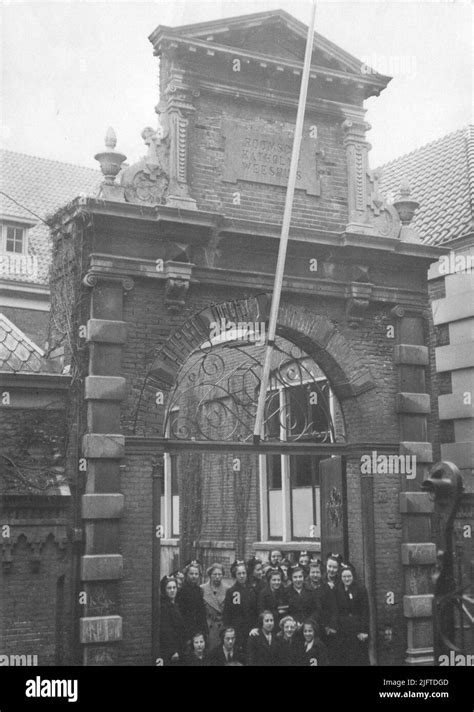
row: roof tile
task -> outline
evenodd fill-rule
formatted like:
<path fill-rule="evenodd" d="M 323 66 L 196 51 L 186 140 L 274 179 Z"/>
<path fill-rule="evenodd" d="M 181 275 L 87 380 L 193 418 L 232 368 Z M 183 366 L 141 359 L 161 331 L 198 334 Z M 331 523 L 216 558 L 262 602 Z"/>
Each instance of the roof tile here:
<path fill-rule="evenodd" d="M 423 242 L 427 244 L 439 245 L 468 234 L 474 230 L 474 126 L 471 125 L 452 133 L 388 163 L 379 168 L 382 174 L 381 183 L 381 190 L 384 195 L 391 194 L 398 198 L 401 180 L 406 178 L 410 185 L 413 198 L 421 203 L 410 225 L 419 232 Z"/>

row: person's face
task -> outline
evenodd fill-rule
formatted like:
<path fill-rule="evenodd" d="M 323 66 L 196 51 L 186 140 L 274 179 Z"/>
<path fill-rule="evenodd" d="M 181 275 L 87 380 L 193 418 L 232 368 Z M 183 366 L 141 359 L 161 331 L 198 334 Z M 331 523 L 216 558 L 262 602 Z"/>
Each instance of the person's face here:
<path fill-rule="evenodd" d="M 277 550 L 273 551 L 272 551 L 270 556 L 270 560 L 273 566 L 275 566 L 280 563 L 283 557 L 281 552 Z"/>
<path fill-rule="evenodd" d="M 263 572 L 263 567 L 261 563 L 257 563 L 253 571 L 253 577 L 258 580 L 261 580 L 263 576 L 264 570 Z"/>
<path fill-rule="evenodd" d="M 272 591 L 274 591 L 278 590 L 281 586 L 281 576 L 277 574 L 278 575 L 272 575 L 270 578 L 270 587 Z"/>
<path fill-rule="evenodd" d="M 264 631 L 268 633 L 272 631 L 274 627 L 274 618 L 272 614 L 266 614 L 263 618 L 262 626 Z"/>
<path fill-rule="evenodd" d="M 188 570 L 187 575 L 188 581 L 191 583 L 198 583 L 199 579 L 199 570 L 196 566 L 191 566 Z"/>
<path fill-rule="evenodd" d="M 230 651 L 233 649 L 235 641 L 235 632 L 231 631 L 227 631 L 224 636 L 223 641 L 223 645 L 226 650 Z"/>
<path fill-rule="evenodd" d="M 222 571 L 221 570 L 216 568 L 212 572 L 210 578 L 213 585 L 218 586 L 220 585 L 223 577 Z"/>
<path fill-rule="evenodd" d="M 184 574 L 180 572 L 179 571 L 176 575 L 177 587 L 179 589 L 181 588 L 184 581 Z"/>
<path fill-rule="evenodd" d="M 280 567 L 282 570 L 285 581 L 286 580 L 288 579 L 288 566 L 285 564 L 280 564 Z"/>
<path fill-rule="evenodd" d="M 327 574 L 329 579 L 334 579 L 337 575 L 338 569 L 339 567 L 338 562 L 331 558 L 327 560 L 326 568 Z"/>
<path fill-rule="evenodd" d="M 296 629 L 296 624 L 294 620 L 289 620 L 284 623 L 283 630 L 284 636 L 287 638 L 291 638 L 293 635 Z"/>
<path fill-rule="evenodd" d="M 203 652 L 205 648 L 205 644 L 204 637 L 200 635 L 193 638 L 193 645 L 194 651 L 198 653 Z"/>
<path fill-rule="evenodd" d="M 303 572 L 299 571 L 296 571 L 292 576 L 292 582 L 295 589 L 299 590 L 303 588 L 304 583 L 304 579 Z"/>
<path fill-rule="evenodd" d="M 167 596 L 170 600 L 174 600 L 176 598 L 177 590 L 177 585 L 175 581 L 170 581 L 166 584 L 165 591 Z"/>
<path fill-rule="evenodd" d="M 314 638 L 314 630 L 312 626 L 307 624 L 306 623 L 303 627 L 303 636 L 305 640 L 305 642 L 311 642 Z"/>
<path fill-rule="evenodd" d="M 244 565 L 239 565 L 236 570 L 236 579 L 239 583 L 243 584 L 246 582 L 247 578 L 247 573 Z"/>
<path fill-rule="evenodd" d="M 307 566 L 309 563 L 309 555 L 305 554 L 299 557 L 299 561 L 300 565 L 305 566 Z"/>
<path fill-rule="evenodd" d="M 345 586 L 350 586 L 352 583 L 354 579 L 353 574 L 349 569 L 344 569 L 341 575 L 341 577 L 342 581 Z"/>
<path fill-rule="evenodd" d="M 309 573 L 309 577 L 312 583 L 317 584 L 321 583 L 322 574 L 321 570 L 319 566 L 311 566 Z"/>

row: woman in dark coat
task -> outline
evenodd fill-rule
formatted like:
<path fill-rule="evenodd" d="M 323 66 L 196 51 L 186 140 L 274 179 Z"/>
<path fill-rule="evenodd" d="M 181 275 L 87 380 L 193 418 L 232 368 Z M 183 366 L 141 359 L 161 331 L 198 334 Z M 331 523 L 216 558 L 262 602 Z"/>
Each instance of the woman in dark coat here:
<path fill-rule="evenodd" d="M 161 592 L 160 629 L 160 650 L 164 665 L 176 665 L 184 662 L 185 634 L 185 624 L 180 610 L 176 601 L 177 591 L 177 581 L 172 577 L 165 576 L 161 581 Z"/>
<path fill-rule="evenodd" d="M 355 583 L 353 569 L 348 566 L 343 566 L 341 574 L 341 580 L 336 589 L 336 600 L 338 612 L 338 629 L 339 665 L 352 666 L 369 666 L 368 645 L 369 631 L 368 608 L 368 596 L 365 587 Z"/>
<path fill-rule="evenodd" d="M 248 666 L 274 666 L 279 664 L 280 646 L 274 628 L 275 621 L 273 613 L 268 610 L 264 610 L 259 617 L 260 626 L 256 635 L 249 637 L 247 648 L 248 654 Z"/>
<path fill-rule="evenodd" d="M 247 585 L 247 573 L 244 561 L 236 561 L 231 567 L 231 573 L 235 581 L 234 585 L 227 590 L 224 603 L 223 618 L 224 626 L 234 628 L 236 635 L 236 648 L 240 651 L 245 654 L 249 632 L 256 625 L 257 617 L 257 603 L 254 589 Z"/>
<path fill-rule="evenodd" d="M 261 592 L 265 587 L 266 583 L 264 577 L 263 564 L 261 560 L 254 557 L 247 561 L 247 578 L 249 586 L 254 589 L 257 600 Z"/>
<path fill-rule="evenodd" d="M 292 568 L 291 573 L 291 586 L 286 590 L 288 598 L 289 608 L 289 614 L 301 625 L 305 619 L 317 616 L 317 601 L 314 592 L 304 588 L 304 571 L 299 565 Z"/>
<path fill-rule="evenodd" d="M 298 664 L 302 666 L 328 666 L 328 658 L 326 649 L 319 637 L 318 632 L 318 624 L 310 618 L 303 623 L 302 632 L 303 639 L 298 642 L 299 649 L 298 652 Z"/>
<path fill-rule="evenodd" d="M 320 613 L 320 619 L 318 622 L 322 625 L 323 641 L 327 648 L 330 665 L 339 665 L 339 657 L 338 620 L 336 594 L 336 589 L 339 583 L 339 579 L 340 555 L 329 554 L 326 560 L 326 571 L 321 586 L 319 595 Z"/>
<path fill-rule="evenodd" d="M 277 625 L 281 618 L 288 613 L 289 606 L 288 601 L 287 590 L 283 588 L 282 581 L 283 576 L 280 568 L 270 569 L 267 573 L 268 583 L 260 594 L 257 604 L 258 612 L 261 613 L 266 610 L 271 611 L 273 614 Z"/>
<path fill-rule="evenodd" d="M 193 634 L 198 631 L 204 632 L 206 636 L 208 632 L 206 613 L 202 590 L 199 585 L 200 581 L 200 567 L 198 561 L 191 561 L 185 568 L 185 579 L 177 595 L 177 602 L 179 606 L 184 620 L 186 632 L 186 641 L 190 641 Z"/>
<path fill-rule="evenodd" d="M 281 666 L 297 666 L 299 663 L 299 644 L 296 636 L 297 624 L 295 620 L 292 616 L 285 616 L 280 622 L 280 628 L 281 632 L 278 635 L 278 664 Z"/>

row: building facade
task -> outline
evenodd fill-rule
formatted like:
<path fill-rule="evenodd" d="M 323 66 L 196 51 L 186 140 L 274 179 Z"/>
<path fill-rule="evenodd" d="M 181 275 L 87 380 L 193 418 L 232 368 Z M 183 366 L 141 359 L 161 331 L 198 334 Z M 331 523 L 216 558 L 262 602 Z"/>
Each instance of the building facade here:
<path fill-rule="evenodd" d="M 265 415 L 265 428 L 256 440 L 252 434 L 298 98 L 307 28 L 282 11 L 175 28 L 159 27 L 149 36 L 160 62 L 159 126 L 142 130 L 147 153 L 140 161 L 121 169 L 126 157 L 117 151 L 114 132 L 107 133 L 105 150 L 97 155 L 104 177 L 98 198 L 79 196 L 49 218 L 52 241 L 50 349 L 63 345 L 69 377 L 66 454 L 75 514 L 71 530 L 71 619 L 78 624 L 68 639 L 75 662 L 91 665 L 154 663 L 158 655 L 159 578 L 197 555 L 203 562 L 222 561 L 226 567 L 237 557 L 266 556 L 275 546 L 291 554 L 305 548 L 319 557 L 336 550 L 353 564 L 369 591 L 371 659 L 374 664 L 433 664 L 432 571 L 437 559 L 437 534 L 432 525 L 432 503 L 421 485 L 440 456 L 439 385 L 435 375 L 435 339 L 426 272 L 449 250 L 423 243 L 410 222 L 417 205 L 406 186 L 393 204 L 382 197 L 378 173 L 369 169 L 363 101 L 383 91 L 390 78 L 361 72 L 361 62 L 316 34 L 290 240 Z"/>

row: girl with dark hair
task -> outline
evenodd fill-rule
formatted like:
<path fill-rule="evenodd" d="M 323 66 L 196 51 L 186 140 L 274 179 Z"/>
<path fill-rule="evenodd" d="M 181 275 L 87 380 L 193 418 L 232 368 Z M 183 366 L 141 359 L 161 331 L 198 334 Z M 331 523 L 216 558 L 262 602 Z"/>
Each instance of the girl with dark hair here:
<path fill-rule="evenodd" d="M 234 628 L 236 635 L 236 647 L 245 654 L 248 636 L 250 631 L 255 625 L 257 617 L 257 604 L 255 592 L 247 583 L 247 570 L 244 561 L 235 561 L 231 567 L 231 574 L 235 580 L 234 585 L 227 590 L 225 597 L 223 613 L 223 618 L 224 626 Z"/>
<path fill-rule="evenodd" d="M 209 659 L 206 646 L 205 635 L 201 632 L 196 632 L 191 639 L 191 648 L 189 653 L 186 658 L 185 665 L 187 666 L 202 667 L 209 665 Z"/>
<path fill-rule="evenodd" d="M 341 572 L 341 581 L 336 588 L 336 600 L 338 612 L 339 632 L 339 657 L 338 664 L 346 666 L 365 666 L 369 665 L 368 647 L 369 629 L 368 604 L 368 596 L 366 588 L 362 585 L 355 582 L 353 568 L 349 565 L 343 565 Z"/>
<path fill-rule="evenodd" d="M 186 638 L 184 621 L 179 606 L 176 601 L 177 593 L 177 583 L 175 578 L 166 576 L 161 581 L 160 639 L 160 650 L 164 665 L 176 665 L 182 663 L 184 659 L 184 651 Z"/>
<path fill-rule="evenodd" d="M 302 635 L 303 639 L 299 641 L 298 662 L 300 666 L 328 666 L 328 658 L 326 649 L 319 637 L 319 629 L 317 624 L 313 619 L 309 619 L 303 622 L 302 631 Z"/>
<path fill-rule="evenodd" d="M 184 570 L 185 579 L 177 595 L 177 602 L 182 612 L 186 630 L 186 640 L 190 641 L 193 634 L 198 631 L 203 631 L 207 636 L 208 630 L 203 595 L 200 585 L 200 564 L 195 560 L 187 564 Z"/>
<path fill-rule="evenodd" d="M 247 646 L 248 654 L 248 665 L 253 666 L 271 666 L 278 665 L 279 661 L 279 653 L 280 649 L 274 629 L 275 618 L 272 612 L 268 610 L 264 610 L 259 616 L 259 627 L 256 635 L 249 637 Z"/>
<path fill-rule="evenodd" d="M 262 561 L 255 557 L 250 558 L 246 563 L 247 569 L 248 583 L 250 587 L 254 589 L 257 599 L 261 592 L 265 587 L 264 571 Z"/>
<path fill-rule="evenodd" d="M 219 644 L 220 640 L 219 634 L 223 626 L 223 612 L 225 596 L 228 586 L 223 583 L 224 569 L 220 563 L 213 563 L 207 570 L 208 582 L 201 585 L 206 614 L 208 630 L 208 640 L 210 650 Z"/>
<path fill-rule="evenodd" d="M 288 613 L 289 608 L 287 590 L 282 587 L 282 573 L 280 568 L 270 569 L 267 573 L 267 584 L 260 594 L 258 601 L 258 612 L 261 613 L 265 610 L 270 610 L 273 614 L 276 622 L 279 623 L 280 619 Z"/>

